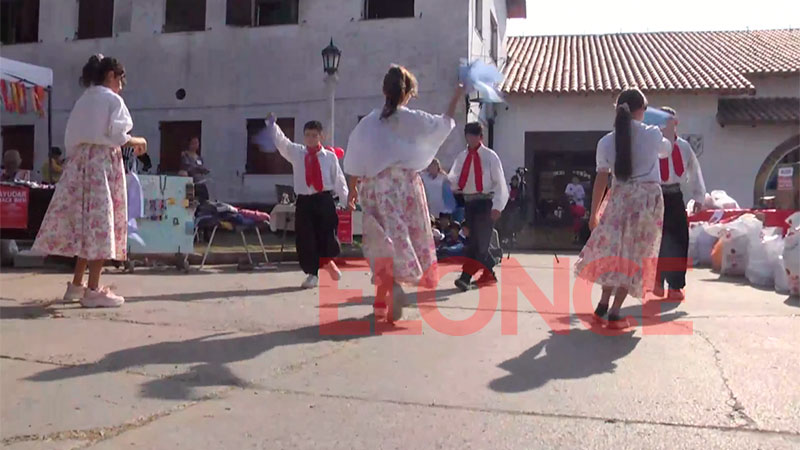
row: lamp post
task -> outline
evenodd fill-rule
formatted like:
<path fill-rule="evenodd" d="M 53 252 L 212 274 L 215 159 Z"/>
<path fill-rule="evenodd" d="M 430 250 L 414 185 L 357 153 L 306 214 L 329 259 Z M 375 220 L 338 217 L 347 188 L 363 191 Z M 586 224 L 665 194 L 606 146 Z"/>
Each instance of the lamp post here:
<path fill-rule="evenodd" d="M 328 103 L 328 116 L 327 133 L 330 145 L 335 146 L 334 132 L 335 130 L 335 94 L 336 84 L 338 80 L 338 69 L 341 56 L 341 50 L 336 47 L 331 37 L 330 44 L 322 50 L 323 65 L 324 71 L 327 75 L 325 81 L 327 87 Z"/>

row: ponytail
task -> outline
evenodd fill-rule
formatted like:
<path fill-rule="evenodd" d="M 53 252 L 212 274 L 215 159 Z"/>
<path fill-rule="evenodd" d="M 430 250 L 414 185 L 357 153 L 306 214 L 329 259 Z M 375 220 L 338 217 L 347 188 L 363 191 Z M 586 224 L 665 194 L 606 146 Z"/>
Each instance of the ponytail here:
<path fill-rule="evenodd" d="M 414 75 L 404 67 L 397 65 L 393 65 L 386 74 L 383 81 L 383 92 L 385 96 L 385 104 L 381 113 L 380 119 L 383 120 L 392 116 L 406 97 L 410 95 L 416 95 L 417 91 L 417 81 Z"/>
<path fill-rule="evenodd" d="M 626 181 L 632 177 L 632 134 L 631 130 L 632 112 L 642 110 L 646 108 L 646 98 L 639 89 L 631 88 L 622 92 L 617 99 L 616 106 L 616 116 L 614 124 L 615 144 L 615 161 L 614 174 L 615 178 L 621 181 Z"/>
<path fill-rule="evenodd" d="M 112 71 L 118 76 L 123 75 L 125 71 L 123 66 L 117 59 L 110 57 L 105 57 L 101 54 L 95 54 L 90 57 L 88 61 L 84 66 L 82 70 L 82 74 L 79 80 L 80 85 L 86 88 L 91 86 L 102 85 L 105 81 L 108 72 Z"/>
<path fill-rule="evenodd" d="M 616 178 L 622 181 L 628 180 L 632 174 L 632 169 L 631 114 L 630 110 L 627 104 L 617 106 L 615 123 L 614 124 L 616 153 L 614 173 Z"/>

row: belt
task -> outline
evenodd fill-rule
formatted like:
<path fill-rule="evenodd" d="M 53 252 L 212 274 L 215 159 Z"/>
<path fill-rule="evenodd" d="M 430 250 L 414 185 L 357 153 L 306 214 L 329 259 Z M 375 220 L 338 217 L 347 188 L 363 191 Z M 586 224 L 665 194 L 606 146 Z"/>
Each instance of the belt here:
<path fill-rule="evenodd" d="M 326 191 L 322 191 L 312 194 L 299 194 L 296 196 L 301 197 L 311 197 L 321 195 L 326 195 L 324 196 L 332 195 L 332 191 L 328 190 Z"/>
<path fill-rule="evenodd" d="M 670 184 L 668 185 L 662 185 L 662 192 L 666 194 L 673 194 L 682 193 L 680 184 Z"/>
<path fill-rule="evenodd" d="M 493 197 L 493 193 L 486 194 L 484 193 L 477 193 L 473 194 L 464 194 L 464 197 L 465 201 L 486 200 L 491 200 Z"/>

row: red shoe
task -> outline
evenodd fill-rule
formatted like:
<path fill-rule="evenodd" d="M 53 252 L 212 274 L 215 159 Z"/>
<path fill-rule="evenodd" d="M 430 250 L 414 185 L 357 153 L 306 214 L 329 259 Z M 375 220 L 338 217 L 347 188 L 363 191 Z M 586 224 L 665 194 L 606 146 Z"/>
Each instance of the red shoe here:
<path fill-rule="evenodd" d="M 665 290 L 664 290 L 663 286 L 655 286 L 652 291 L 653 295 L 657 298 L 664 298 L 665 294 Z"/>
<path fill-rule="evenodd" d="M 486 270 L 482 274 L 480 278 L 474 283 L 479 287 L 487 286 L 496 284 L 498 281 L 494 272 Z"/>
<path fill-rule="evenodd" d="M 681 301 L 685 300 L 685 295 L 683 290 L 681 289 L 669 289 L 667 297 L 668 300 L 675 301 Z"/>

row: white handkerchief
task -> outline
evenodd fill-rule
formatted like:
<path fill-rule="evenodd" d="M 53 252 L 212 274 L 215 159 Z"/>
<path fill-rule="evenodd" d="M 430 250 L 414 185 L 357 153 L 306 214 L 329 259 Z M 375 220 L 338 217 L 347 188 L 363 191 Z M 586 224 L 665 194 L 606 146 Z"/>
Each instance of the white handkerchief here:
<path fill-rule="evenodd" d="M 481 61 L 475 61 L 468 64 L 461 63 L 460 72 L 460 80 L 465 86 L 468 92 L 479 92 L 482 102 L 491 103 L 502 103 L 504 101 L 498 87 L 504 80 L 503 74 L 493 65 L 487 64 Z"/>
<path fill-rule="evenodd" d="M 253 136 L 251 140 L 254 144 L 258 146 L 261 151 L 267 153 L 272 153 L 278 151 L 268 131 L 270 125 L 267 125 L 267 127 L 263 129 L 254 136 Z"/>

